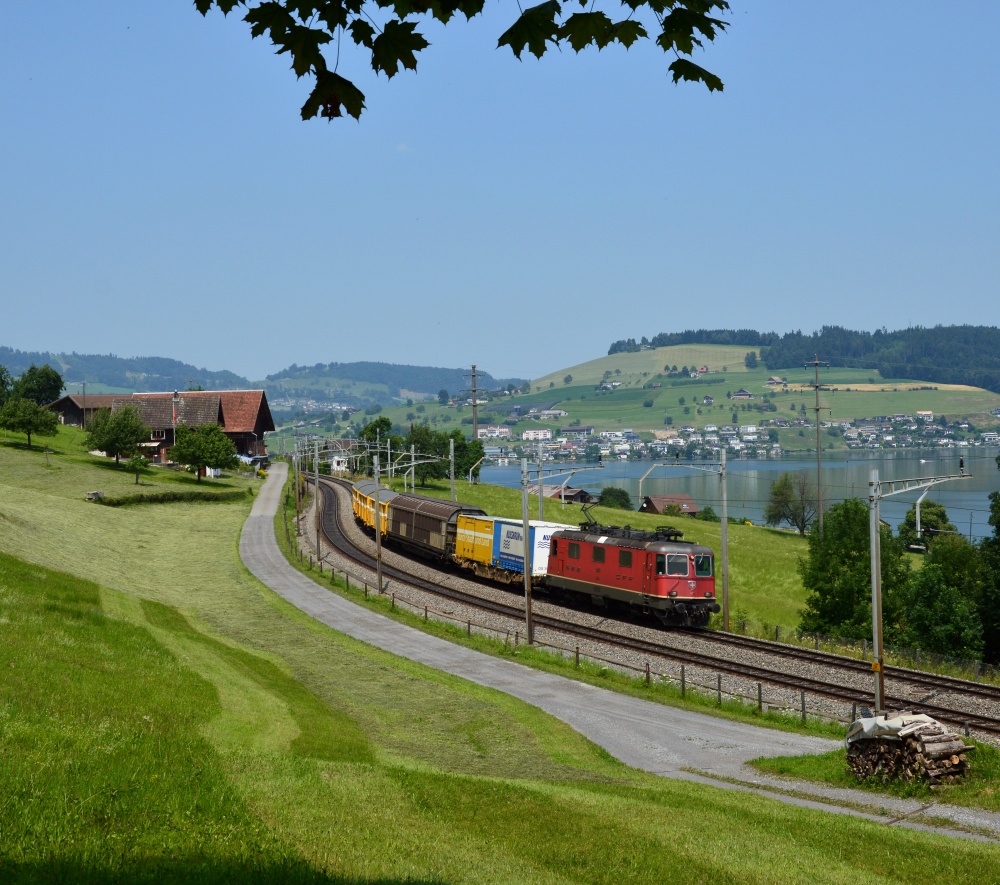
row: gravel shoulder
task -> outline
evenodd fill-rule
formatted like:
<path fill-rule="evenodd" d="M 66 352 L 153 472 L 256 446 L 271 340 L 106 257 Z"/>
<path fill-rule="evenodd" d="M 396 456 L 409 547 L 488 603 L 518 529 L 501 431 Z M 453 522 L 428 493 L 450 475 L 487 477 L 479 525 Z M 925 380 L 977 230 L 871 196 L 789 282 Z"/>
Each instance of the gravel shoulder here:
<path fill-rule="evenodd" d="M 287 564 L 274 538 L 273 520 L 287 473 L 287 464 L 274 463 L 244 526 L 240 541 L 240 555 L 248 569 L 274 592 L 329 627 L 400 656 L 513 695 L 559 718 L 627 764 L 658 775 L 698 782 L 720 788 L 754 792 L 800 806 L 863 817 L 883 823 L 968 838 L 1000 838 L 1000 815 L 936 803 L 929 808 L 915 801 L 876 796 L 861 791 L 833 789 L 819 785 L 764 776 L 744 764 L 755 757 L 827 752 L 839 746 L 837 741 L 776 731 L 648 702 L 485 655 L 423 633 L 354 604 L 319 585 Z M 948 820 L 974 833 L 929 826 L 905 818 L 916 814 Z"/>

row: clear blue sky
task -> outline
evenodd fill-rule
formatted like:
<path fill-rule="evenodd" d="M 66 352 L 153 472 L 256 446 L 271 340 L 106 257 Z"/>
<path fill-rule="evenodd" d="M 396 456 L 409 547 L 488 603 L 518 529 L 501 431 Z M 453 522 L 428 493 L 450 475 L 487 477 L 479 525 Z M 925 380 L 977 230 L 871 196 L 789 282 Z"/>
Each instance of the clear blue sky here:
<path fill-rule="evenodd" d="M 827 323 L 863 329 L 961 323 L 997 325 L 1000 293 L 1000 2 L 979 0 L 970 3 L 737 0 L 729 30 L 697 60 L 724 78 L 724 94 L 668 81 L 665 56 L 652 45 L 517 60 L 495 41 L 516 15 L 515 3 L 492 3 L 479 21 L 425 28 L 430 43 L 416 72 L 378 81 L 362 59 L 343 56 L 340 69 L 368 95 L 362 120 L 300 122 L 298 110 L 309 89 L 237 16 L 201 18 L 188 0 L 50 0 L 0 5 L 1 55 L 0 344 L 22 349 L 167 356 L 257 379 L 289 365 L 367 359 L 455 367 L 473 363 L 497 377 L 532 377 L 602 355 L 614 339 L 705 327 L 810 332 Z"/>

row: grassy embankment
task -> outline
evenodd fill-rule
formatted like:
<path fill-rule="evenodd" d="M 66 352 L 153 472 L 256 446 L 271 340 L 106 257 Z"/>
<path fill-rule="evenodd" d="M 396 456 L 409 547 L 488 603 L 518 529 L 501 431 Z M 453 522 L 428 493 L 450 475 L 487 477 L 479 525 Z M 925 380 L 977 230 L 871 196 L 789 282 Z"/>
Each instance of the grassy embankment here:
<path fill-rule="evenodd" d="M 0 754 L 4 799 L 0 806 L 0 874 L 4 881 L 292 881 L 643 882 L 987 882 L 998 863 L 997 848 L 902 831 L 729 792 L 662 780 L 626 769 L 556 721 L 510 698 L 394 658 L 338 635 L 284 605 L 248 575 L 238 560 L 237 539 L 249 503 L 181 504 L 111 509 L 85 503 L 83 491 L 114 484 L 110 474 L 89 465 L 60 438 L 47 468 L 42 454 L 0 444 Z"/>

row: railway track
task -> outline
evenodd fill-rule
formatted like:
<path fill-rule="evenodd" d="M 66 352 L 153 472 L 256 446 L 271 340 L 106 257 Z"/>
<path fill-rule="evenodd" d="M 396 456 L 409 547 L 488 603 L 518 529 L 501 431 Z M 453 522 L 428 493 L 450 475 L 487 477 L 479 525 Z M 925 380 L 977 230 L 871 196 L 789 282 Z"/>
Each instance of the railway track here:
<path fill-rule="evenodd" d="M 870 689 L 854 684 L 871 676 L 871 663 L 838 655 L 734 634 L 703 630 L 677 630 L 703 644 L 761 659 L 755 661 L 672 646 L 663 641 L 630 636 L 622 632 L 582 624 L 536 612 L 533 616 L 535 627 L 550 630 L 578 642 L 594 643 L 653 659 L 661 659 L 791 691 L 802 692 L 848 705 L 870 706 Z M 993 686 L 899 668 L 886 668 L 886 679 L 897 692 L 885 695 L 888 708 L 922 711 L 944 722 L 1000 737 L 1000 690 Z M 383 557 L 383 578 L 511 621 L 516 625 L 523 623 L 524 605 L 505 603 L 450 586 L 452 574 L 441 573 L 441 578 L 433 581 L 386 563 Z M 375 571 L 376 558 L 353 541 L 341 522 L 348 519 L 353 527 L 353 514 L 338 501 L 337 487 L 349 491 L 349 482 L 327 478 L 322 481 L 322 530 L 328 544 L 342 556 L 363 569 Z M 789 662 L 822 673 L 823 677 L 787 672 Z M 944 695 L 956 699 L 952 705 L 929 702 Z M 981 701 L 979 710 L 969 700 Z M 840 676 L 830 679 L 830 671 Z"/>

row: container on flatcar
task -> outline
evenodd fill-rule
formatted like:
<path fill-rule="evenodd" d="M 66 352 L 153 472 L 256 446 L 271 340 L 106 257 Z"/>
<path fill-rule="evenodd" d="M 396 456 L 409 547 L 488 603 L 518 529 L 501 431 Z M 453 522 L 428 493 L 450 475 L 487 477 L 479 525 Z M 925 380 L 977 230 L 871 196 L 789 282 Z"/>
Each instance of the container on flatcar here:
<path fill-rule="evenodd" d="M 455 561 L 464 567 L 474 570 L 477 575 L 507 583 L 520 580 L 524 570 L 524 523 L 513 518 L 464 515 L 458 516 L 455 555 Z M 551 535 L 554 531 L 573 528 L 564 524 L 533 520 L 529 524 L 529 544 L 531 551 L 531 574 L 535 579 L 546 575 Z"/>
<path fill-rule="evenodd" d="M 598 598 L 616 600 L 644 611 L 651 610 L 666 624 L 704 626 L 712 613 L 721 610 L 715 598 L 714 558 L 710 548 L 677 540 L 681 533 L 650 533 L 612 527 L 592 526 L 584 529 L 559 532 L 552 537 L 547 585 Z"/>
<path fill-rule="evenodd" d="M 388 488 L 378 485 L 375 480 L 365 479 L 354 483 L 352 489 L 352 508 L 356 519 L 373 532 L 375 531 L 374 513 L 376 488 L 378 488 L 378 500 L 380 515 L 380 531 L 384 536 L 388 529 L 390 502 L 399 494 Z"/>

